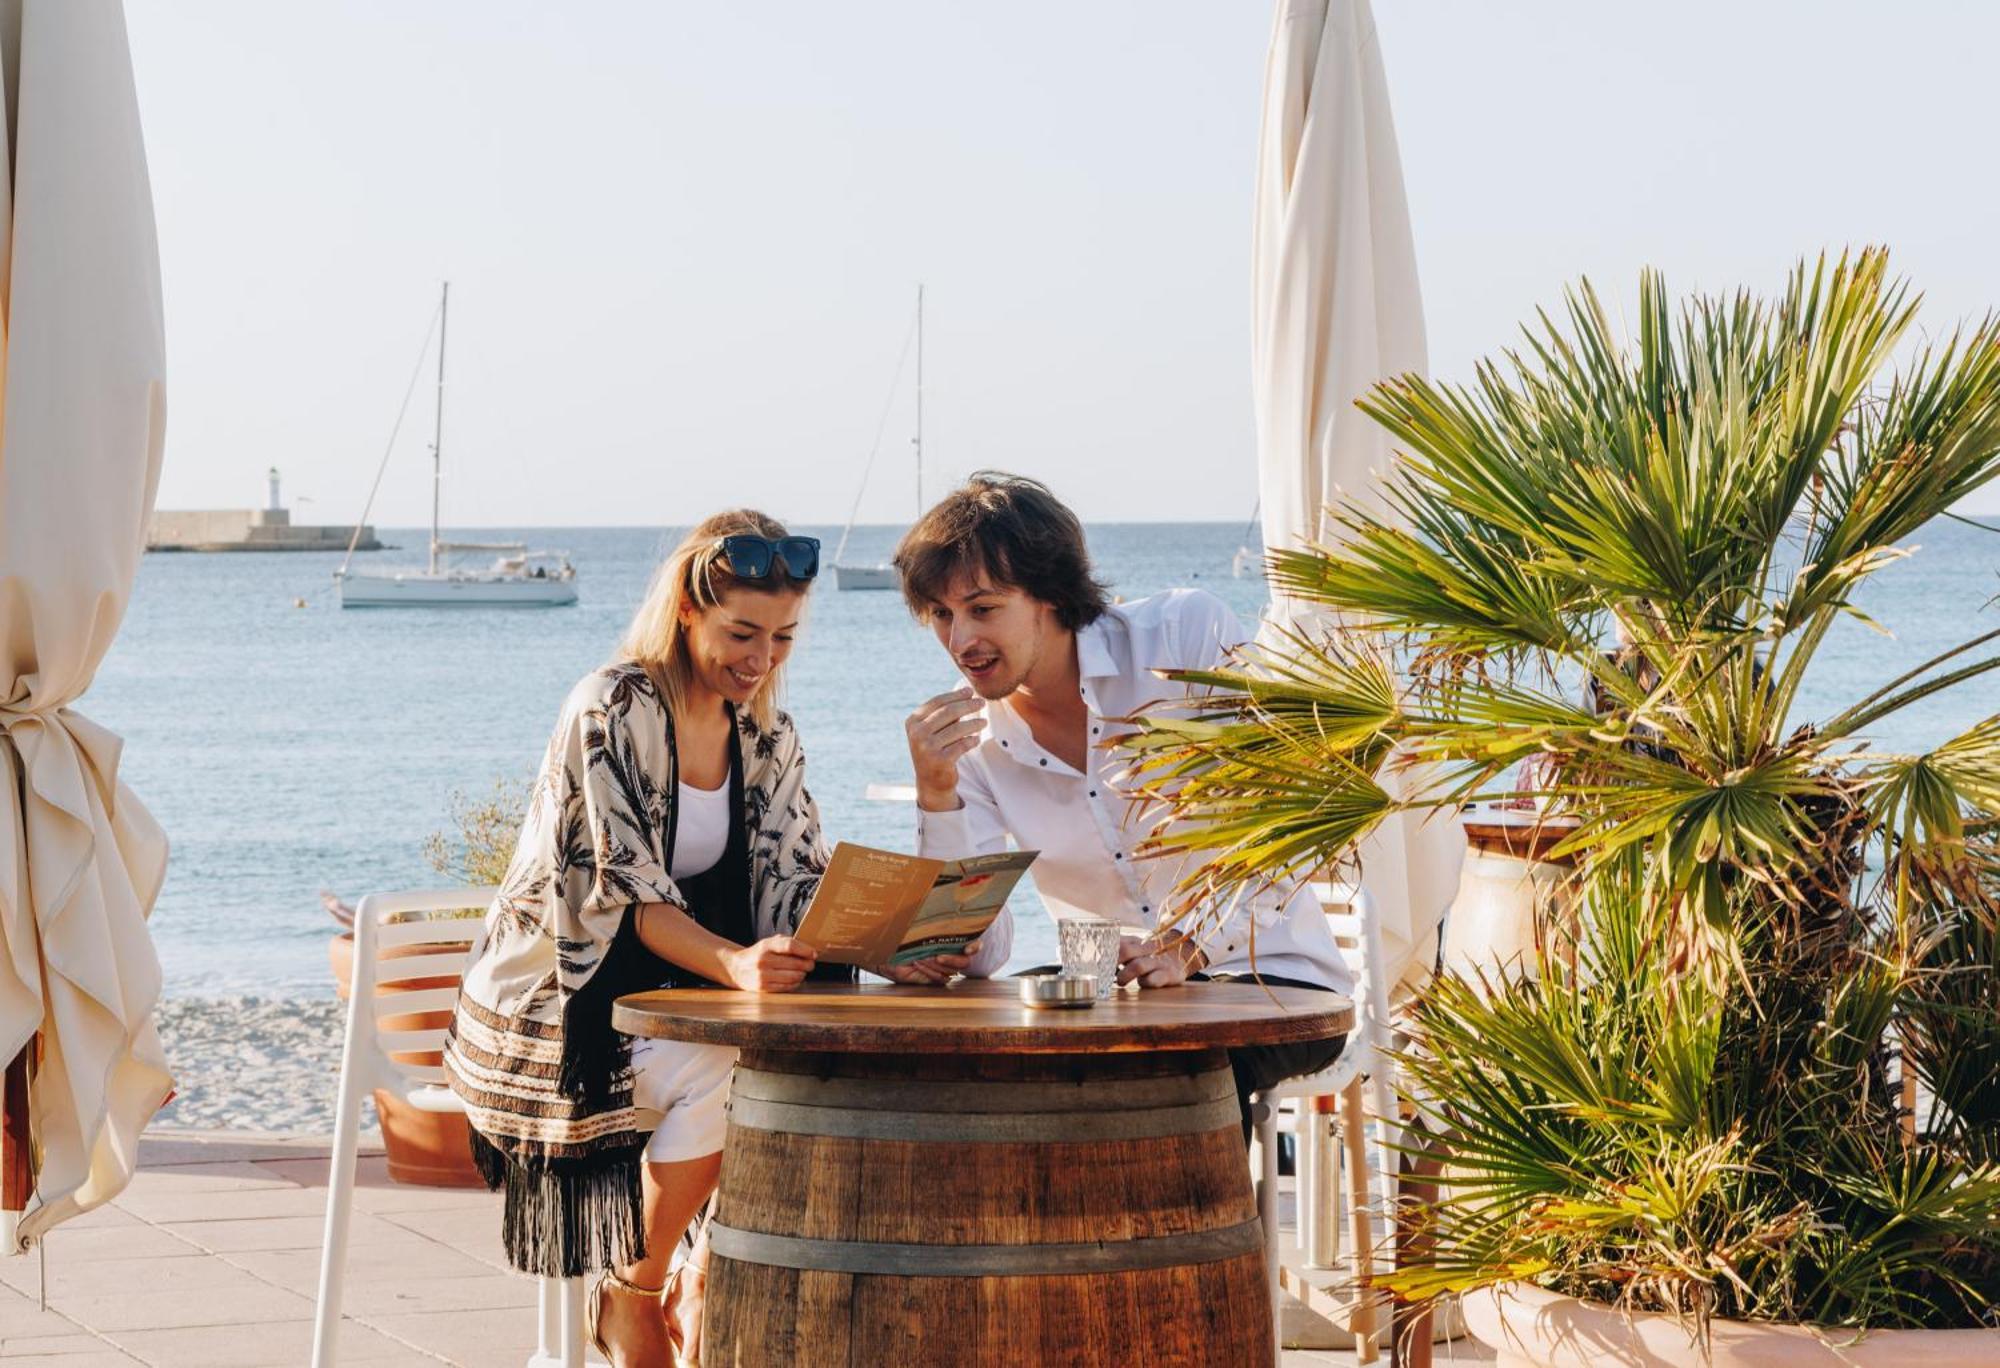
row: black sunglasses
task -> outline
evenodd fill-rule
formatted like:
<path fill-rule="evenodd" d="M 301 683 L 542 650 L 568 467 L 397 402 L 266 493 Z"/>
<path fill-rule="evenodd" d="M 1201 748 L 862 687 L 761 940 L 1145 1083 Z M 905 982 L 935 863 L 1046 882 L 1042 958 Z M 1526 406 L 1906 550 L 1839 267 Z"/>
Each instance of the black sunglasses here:
<path fill-rule="evenodd" d="M 787 577 L 801 582 L 816 578 L 819 565 L 820 542 L 817 538 L 788 536 L 783 538 L 770 538 L 753 534 L 735 534 L 720 538 L 716 546 L 732 575 L 744 580 L 761 580 L 771 576 L 776 565 L 781 564 Z"/>

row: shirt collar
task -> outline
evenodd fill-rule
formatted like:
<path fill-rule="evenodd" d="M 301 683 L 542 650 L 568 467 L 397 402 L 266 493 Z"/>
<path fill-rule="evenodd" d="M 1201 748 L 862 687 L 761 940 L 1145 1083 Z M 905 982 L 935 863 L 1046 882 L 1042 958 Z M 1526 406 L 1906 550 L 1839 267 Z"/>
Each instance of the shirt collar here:
<path fill-rule="evenodd" d="M 1115 610 L 1108 609 L 1098 617 L 1075 632 L 1080 677 L 1084 679 L 1101 678 L 1120 674 L 1120 667 L 1113 650 L 1111 638 L 1115 619 Z"/>
<path fill-rule="evenodd" d="M 1087 701 L 1095 708 L 1089 681 L 1118 676 L 1122 672 L 1113 647 L 1112 633 L 1118 629 L 1111 609 L 1076 631 L 1075 635 L 1080 677 Z M 1002 701 L 987 704 L 985 711 L 989 729 L 988 741 L 1002 756 L 1027 765 L 1033 752 L 1040 753 L 1031 731 L 1010 706 Z"/>

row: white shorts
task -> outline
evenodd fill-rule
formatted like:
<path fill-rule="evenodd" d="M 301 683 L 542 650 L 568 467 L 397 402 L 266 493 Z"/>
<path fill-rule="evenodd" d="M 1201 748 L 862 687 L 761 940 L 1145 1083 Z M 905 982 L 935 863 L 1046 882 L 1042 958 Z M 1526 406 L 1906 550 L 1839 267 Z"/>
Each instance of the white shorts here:
<path fill-rule="evenodd" d="M 645 1150 L 648 1162 L 680 1162 L 719 1153 L 723 1147 L 729 1086 L 738 1052 L 732 1048 L 653 1038 L 635 1039 L 631 1049 L 634 1106 L 663 1114 Z"/>

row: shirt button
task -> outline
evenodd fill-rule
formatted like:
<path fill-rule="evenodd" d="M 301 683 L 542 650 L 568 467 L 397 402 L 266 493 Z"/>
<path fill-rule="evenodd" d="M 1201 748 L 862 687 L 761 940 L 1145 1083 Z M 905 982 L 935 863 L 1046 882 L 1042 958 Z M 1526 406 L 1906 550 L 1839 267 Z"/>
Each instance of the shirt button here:
<path fill-rule="evenodd" d="M 1123 856 L 1123 852 L 1114 852 L 1114 860 L 1122 860 Z"/>
<path fill-rule="evenodd" d="M 1048 761 L 1044 758 L 1039 760 L 1038 764 L 1043 767 L 1047 766 Z"/>
<path fill-rule="evenodd" d="M 1093 798 L 1097 797 L 1097 791 L 1093 789 L 1089 791 L 1089 797 Z"/>

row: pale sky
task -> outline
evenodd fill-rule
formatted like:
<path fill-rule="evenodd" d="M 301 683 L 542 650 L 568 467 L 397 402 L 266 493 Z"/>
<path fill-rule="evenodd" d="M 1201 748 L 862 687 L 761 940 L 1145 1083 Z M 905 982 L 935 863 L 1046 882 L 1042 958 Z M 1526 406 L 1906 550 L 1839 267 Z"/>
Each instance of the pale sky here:
<path fill-rule="evenodd" d="M 447 525 L 684 524 L 719 506 L 750 503 L 797 522 L 841 522 L 854 496 L 920 282 L 928 287 L 925 423 L 929 487 L 989 464 L 1046 478 L 1089 519 L 1247 519 L 1256 494 L 1248 367 L 1249 217 L 1269 0 L 758 0 L 126 0 L 160 228 L 169 336 L 169 446 L 160 507 L 246 507 L 261 502 L 264 468 L 281 466 L 299 522 L 358 517 L 443 278 L 453 285 L 445 444 Z M 2000 7 L 1947 0 L 1638 4 L 1377 0 L 1423 283 L 1434 374 L 1458 378 L 1580 273 L 1622 301 L 1647 263 L 1684 288 L 1777 290 L 1792 259 L 1823 248 L 1882 241 L 1928 298 L 1926 321 L 1939 328 L 2000 303 L 2000 187 L 1986 162 Z M 427 521 L 430 395 L 420 391 L 372 519 L 388 526 Z M 907 378 L 862 519 L 904 521 L 911 511 Z"/>

